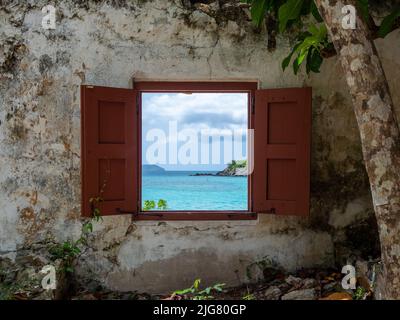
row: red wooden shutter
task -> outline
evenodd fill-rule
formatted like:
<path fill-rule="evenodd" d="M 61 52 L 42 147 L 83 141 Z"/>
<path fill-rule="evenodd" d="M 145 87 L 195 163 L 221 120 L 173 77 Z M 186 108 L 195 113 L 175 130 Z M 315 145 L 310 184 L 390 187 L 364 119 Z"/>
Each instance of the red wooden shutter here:
<path fill-rule="evenodd" d="M 82 188 L 82 214 L 89 217 L 92 211 L 89 199 L 100 196 L 104 201 L 100 204 L 101 215 L 107 215 L 118 214 L 120 209 L 124 211 L 137 211 L 138 201 L 138 131 L 138 118 L 136 110 L 136 99 L 137 91 L 130 89 L 109 88 L 105 87 L 81 86 L 81 126 L 82 131 L 81 148 Z"/>
<path fill-rule="evenodd" d="M 255 98 L 254 166 L 254 211 L 261 213 L 275 213 L 279 215 L 290 215 L 305 216 L 309 214 L 310 163 L 311 105 L 311 88 L 291 88 L 289 89 L 278 89 L 256 90 Z"/>

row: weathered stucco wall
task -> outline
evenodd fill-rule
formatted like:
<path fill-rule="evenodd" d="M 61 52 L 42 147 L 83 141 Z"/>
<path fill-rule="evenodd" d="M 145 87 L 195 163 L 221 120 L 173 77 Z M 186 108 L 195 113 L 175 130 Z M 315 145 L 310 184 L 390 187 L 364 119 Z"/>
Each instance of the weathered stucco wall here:
<path fill-rule="evenodd" d="M 262 88 L 288 87 L 309 85 L 313 87 L 312 211 L 309 219 L 290 217 L 262 216 L 258 221 L 214 222 L 131 222 L 130 217 L 116 216 L 106 218 L 96 225 L 88 252 L 82 258 L 78 272 L 86 278 L 91 277 L 114 289 L 162 292 L 189 286 L 197 276 L 207 283 L 216 281 L 234 284 L 260 276 L 253 264 L 258 261 L 272 261 L 289 270 L 315 266 L 330 266 L 348 257 L 350 252 L 365 255 L 373 255 L 374 234 L 370 227 L 374 223 L 367 181 L 363 166 L 358 134 L 350 100 L 340 67 L 334 57 L 325 62 L 320 74 L 310 78 L 304 75 L 294 76 L 291 71 L 281 72 L 280 63 L 291 47 L 287 39 L 277 38 L 277 49 L 268 51 L 266 31 L 255 32 L 248 20 L 248 12 L 236 6 L 215 2 L 207 6 L 191 7 L 184 1 L 53 1 L 58 13 L 56 30 L 43 30 L 41 9 L 48 1 L 14 1 L 0 6 L 0 257 L 13 258 L 38 246 L 45 248 L 51 243 L 78 238 L 81 230 L 80 207 L 80 107 L 79 85 L 86 84 L 130 88 L 132 76 L 142 79 L 199 80 L 258 79 Z M 394 44 L 400 40 L 400 33 L 396 32 L 377 44 L 390 84 L 396 105 L 400 106 L 399 80 L 400 48 Z"/>

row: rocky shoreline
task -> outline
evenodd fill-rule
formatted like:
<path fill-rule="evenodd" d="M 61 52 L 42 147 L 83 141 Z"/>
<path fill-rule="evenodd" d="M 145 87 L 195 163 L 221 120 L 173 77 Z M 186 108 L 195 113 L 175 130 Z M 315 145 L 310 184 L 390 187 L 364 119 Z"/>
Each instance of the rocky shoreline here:
<path fill-rule="evenodd" d="M 231 168 L 229 167 L 223 170 L 216 173 L 198 173 L 192 174 L 189 176 L 235 176 L 240 177 L 247 176 L 247 166 L 245 167 Z"/>
<path fill-rule="evenodd" d="M 230 168 L 229 167 L 221 171 L 216 174 L 218 176 L 247 176 L 247 165 L 246 167 Z"/>

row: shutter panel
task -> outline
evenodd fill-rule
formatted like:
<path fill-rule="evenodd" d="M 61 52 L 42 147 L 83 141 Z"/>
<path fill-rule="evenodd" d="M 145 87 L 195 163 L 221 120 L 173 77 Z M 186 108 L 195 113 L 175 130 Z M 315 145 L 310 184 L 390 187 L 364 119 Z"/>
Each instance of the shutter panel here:
<path fill-rule="evenodd" d="M 109 88 L 105 87 L 81 86 L 81 137 L 82 203 L 82 215 L 90 216 L 92 211 L 89 199 L 100 196 L 103 200 L 100 205 L 101 215 L 119 214 L 119 210 L 137 212 L 138 198 L 138 120 L 136 109 L 136 101 L 137 91 L 130 89 Z"/>
<path fill-rule="evenodd" d="M 278 89 L 256 90 L 255 98 L 254 166 L 254 190 L 253 194 L 254 206 L 253 210 L 260 213 L 274 213 L 280 215 L 290 215 L 305 216 L 309 214 L 310 164 L 311 116 L 311 88 L 292 88 L 288 89 Z"/>

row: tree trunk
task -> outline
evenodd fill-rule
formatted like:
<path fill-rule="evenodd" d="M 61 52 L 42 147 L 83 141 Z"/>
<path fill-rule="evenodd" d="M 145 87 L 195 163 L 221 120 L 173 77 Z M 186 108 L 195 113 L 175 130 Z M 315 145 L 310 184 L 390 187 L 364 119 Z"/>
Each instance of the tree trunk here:
<path fill-rule="evenodd" d="M 364 160 L 369 179 L 374 207 L 379 229 L 382 256 L 384 285 L 383 298 L 390 299 L 400 299 L 400 135 L 392 100 L 382 65 L 370 33 L 366 25 L 357 12 L 356 29 L 343 29 L 342 24 L 343 15 L 342 8 L 346 5 L 355 5 L 356 1 L 337 0 L 316 0 L 317 6 L 330 34 L 345 74 L 352 98 L 356 117 L 360 133 Z"/>

